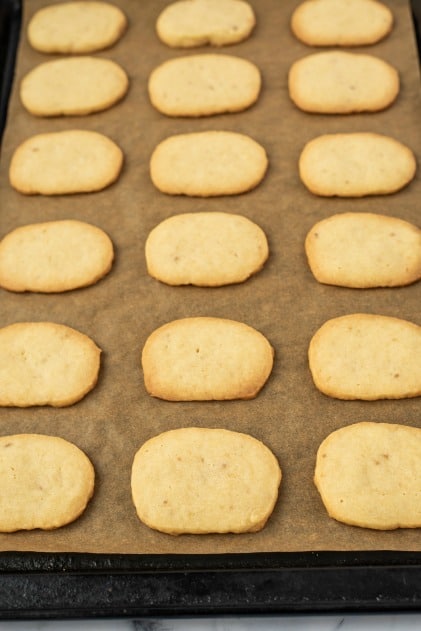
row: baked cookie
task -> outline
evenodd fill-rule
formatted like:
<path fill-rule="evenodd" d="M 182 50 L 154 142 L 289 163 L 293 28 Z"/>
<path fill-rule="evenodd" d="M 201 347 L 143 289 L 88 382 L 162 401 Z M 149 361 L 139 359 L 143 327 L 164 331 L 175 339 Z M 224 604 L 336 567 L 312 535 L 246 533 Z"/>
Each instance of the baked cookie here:
<path fill-rule="evenodd" d="M 299 175 L 305 186 L 313 193 L 320 196 L 356 197 L 391 194 L 403 188 L 414 178 L 416 170 L 416 162 L 414 154 L 408 147 L 391 137 L 369 132 L 328 134 L 314 138 L 306 144 L 299 158 Z"/>
<path fill-rule="evenodd" d="M 158 111 L 168 116 L 177 117 L 196 117 L 242 111 L 248 108 L 257 101 L 261 87 L 261 77 L 260 72 L 256 65 L 245 59 L 235 56 L 220 54 L 199 54 L 174 58 L 166 61 L 153 70 L 149 78 L 148 85 L 149 96 L 152 104 Z"/>
<path fill-rule="evenodd" d="M 334 215 L 316 223 L 306 236 L 305 249 L 309 265 L 314 276 L 321 283 L 357 288 L 390 287 L 408 285 L 421 279 L 421 231 L 417 226 L 397 218 L 378 214 L 349 212 Z"/>
<path fill-rule="evenodd" d="M 38 65 L 23 78 L 20 87 L 20 97 L 23 105 L 31 114 L 47 117 L 65 115 L 84 115 L 108 109 L 121 100 L 127 92 L 129 83 L 126 72 L 114 61 L 97 57 L 90 57 L 85 56 L 55 59 Z"/>
<path fill-rule="evenodd" d="M 255 188 L 264 178 L 268 165 L 268 159 L 264 148 L 249 136 L 233 132 L 221 131 L 205 131 L 171 136 L 160 143 L 153 152 L 150 162 L 150 173 L 153 184 L 162 192 L 173 195 L 182 195 L 205 197 L 240 194 Z"/>
<path fill-rule="evenodd" d="M 72 443 L 59 437 L 39 434 L 19 434 L 0 437 L 0 484 L 2 491 L 0 498 L 0 532 L 14 532 L 20 530 L 42 529 L 47 530 L 59 528 L 77 519 L 84 511 L 94 491 L 94 481 L 95 475 L 93 466 L 85 453 Z"/>
<path fill-rule="evenodd" d="M 311 46 L 360 46 L 374 44 L 388 35 L 393 28 L 393 14 L 389 8 L 376 0 L 305 0 L 293 12 L 291 20 L 291 27 L 294 34 L 300 41 Z"/>
<path fill-rule="evenodd" d="M 296 106 L 302 110 L 311 113 L 334 114 L 345 114 L 357 112 L 370 112 L 383 110 L 391 105 L 395 100 L 399 92 L 399 74 L 395 68 L 378 57 L 335 50 L 312 54 L 298 60 L 292 64 L 288 77 L 289 96 Z"/>
<path fill-rule="evenodd" d="M 95 52 L 109 47 L 116 43 L 125 31 L 127 26 L 127 18 L 121 9 L 108 2 L 90 0 L 76 1 L 55 3 L 42 8 L 33 15 L 28 24 L 27 35 L 29 42 L 34 49 L 46 53 L 59 53 L 70 54 Z"/>
<path fill-rule="evenodd" d="M 66 291 L 94 284 L 111 270 L 113 259 L 113 245 L 107 234 L 100 229 L 88 223 L 72 220 L 62 220 L 26 225 L 15 229 L 6 235 L 0 242 L 0 286 L 8 290 L 19 292 L 28 291 L 49 293 Z"/>
<path fill-rule="evenodd" d="M 116 181 L 120 174 L 123 162 L 123 152 L 111 139 L 97 132 L 85 130 L 66 130 L 35 135 L 23 142 L 14 152 L 9 169 L 9 178 L 11 186 L 23 194 L 57 195 L 94 192 L 104 189 Z"/>
<path fill-rule="evenodd" d="M 247 39 L 253 30 L 256 21 L 253 9 L 248 2 L 241 0 L 179 0 L 168 5 L 160 14 L 156 23 L 156 29 L 158 36 L 162 42 L 172 47 L 188 48 L 206 45 L 222 46 L 236 43 Z"/>
<path fill-rule="evenodd" d="M 100 365 L 100 350 L 89 337 L 67 326 L 49 322 L 19 322 L 0 329 L 0 406 L 23 407 L 48 405 L 56 407 L 68 406 L 80 400 L 96 386 Z"/>
<path fill-rule="evenodd" d="M 310 342 L 308 354 L 310 370 L 316 387 L 324 394 L 339 399 L 358 399 L 362 400 L 397 399 L 415 397 L 421 395 L 421 327 L 411 322 L 402 319 L 380 315 L 357 313 L 334 318 L 324 323 L 315 334 Z"/>
<path fill-rule="evenodd" d="M 214 211 L 175 215 L 158 224 L 148 236 L 145 247 L 146 262 L 149 274 L 161 281 L 171 285 L 182 285 L 191 284 L 201 286 L 218 286 L 242 282 L 262 268 L 269 255 L 267 239 L 261 228 L 244 216 Z"/>
<path fill-rule="evenodd" d="M 333 518 L 344 523 L 367 528 L 384 530 L 421 527 L 421 506 L 419 500 L 419 491 L 421 483 L 421 429 L 403 425 L 374 422 L 360 422 L 334 431 L 321 443 L 317 455 L 314 480 L 328 514 Z"/>
<path fill-rule="evenodd" d="M 264 527 L 276 504 L 282 473 L 276 457 L 263 443 L 249 435 L 224 429 L 208 429 L 192 427 L 168 431 L 150 439 L 138 450 L 133 461 L 131 481 L 132 495 L 139 519 L 151 528 L 170 534 L 241 533 L 259 531 Z"/>
<path fill-rule="evenodd" d="M 148 393 L 154 397 L 174 401 L 248 399 L 255 398 L 266 382 L 272 370 L 274 351 L 267 339 L 258 331 L 243 323 L 222 318 L 204 317 L 193 317 L 172 321 L 158 328 L 147 339 L 142 352 L 142 364 L 145 386 Z"/>

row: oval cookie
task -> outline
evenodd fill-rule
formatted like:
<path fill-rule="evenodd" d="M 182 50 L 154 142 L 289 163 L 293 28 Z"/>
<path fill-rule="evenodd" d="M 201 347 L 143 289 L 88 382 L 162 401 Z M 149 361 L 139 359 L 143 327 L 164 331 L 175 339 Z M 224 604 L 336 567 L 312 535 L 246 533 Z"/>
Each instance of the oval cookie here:
<path fill-rule="evenodd" d="M 178 116 L 195 117 L 242 111 L 248 108 L 255 103 L 259 95 L 261 86 L 261 79 L 260 72 L 256 65 L 249 61 L 235 56 L 219 54 L 201 54 L 171 59 L 160 65 L 151 73 L 148 84 L 149 97 L 153 106 L 160 112 L 168 116 Z"/>
<path fill-rule="evenodd" d="M 382 315 L 364 314 L 351 314 L 329 320 L 322 325 L 313 337 L 309 346 L 309 364 L 313 379 L 317 388 L 326 395 L 340 399 L 358 399 L 365 400 L 413 398 L 421 394 L 421 327 L 402 319 Z"/>
<path fill-rule="evenodd" d="M 306 236 L 305 248 L 309 265 L 314 276 L 321 283 L 357 288 L 402 286 L 418 281 L 421 277 L 421 231 L 417 226 L 400 219 L 372 213 L 350 213 L 335 214 L 315 224 Z"/>
<path fill-rule="evenodd" d="M 406 146 L 391 137 L 368 132 L 354 133 L 327 134 L 315 138 L 306 144 L 299 158 L 299 174 L 304 185 L 313 193 L 320 196 L 356 197 L 391 194 L 403 188 L 414 178 L 416 170 L 416 161 L 413 152 Z"/>
<path fill-rule="evenodd" d="M 114 254 L 111 240 L 102 230 L 90 224 L 73 220 L 63 220 L 27 225 L 17 228 L 5 236 L 0 243 L 0 286 L 11 291 L 21 292 L 28 291 L 49 293 L 66 291 L 94 284 L 111 269 Z"/>
<path fill-rule="evenodd" d="M 361 422 L 340 429 L 330 434 L 321 444 L 317 454 L 314 481 L 329 515 L 338 521 L 361 527 L 384 530 L 421 527 L 421 505 L 419 499 L 419 491 L 421 484 L 421 429 L 397 424 L 370 422 Z"/>
<path fill-rule="evenodd" d="M 20 434 L 0 437 L 0 484 L 2 491 L 0 498 L 0 532 L 14 532 L 20 530 L 40 529 L 47 530 L 59 528 L 77 519 L 84 511 L 94 491 L 94 469 L 86 454 L 73 444 L 59 437 L 37 434 Z"/>
<path fill-rule="evenodd" d="M 374 44 L 388 35 L 393 28 L 393 15 L 390 9 L 376 0 L 305 0 L 293 12 L 291 20 L 291 27 L 295 36 L 304 43 L 313 46 L 357 46 Z"/>
<path fill-rule="evenodd" d="M 259 226 L 243 216 L 220 212 L 202 212 L 177 215 L 166 219 L 153 229 L 147 239 L 145 249 L 147 268 L 150 275 L 170 285 L 183 285 L 190 284 L 202 286 L 218 286 L 242 282 L 262 268 L 268 256 L 268 243 L 265 235 Z"/>
<path fill-rule="evenodd" d="M 10 185 L 18 191 L 24 194 L 56 195 L 93 192 L 101 190 L 112 184 L 119 176 L 123 162 L 123 154 L 120 148 L 109 138 L 97 132 L 85 130 L 67 130 L 36 135 L 29 138 L 20 145 L 13 154 L 9 170 Z"/>
<path fill-rule="evenodd" d="M 0 329 L 0 406 L 24 407 L 48 405 L 58 407 L 68 406 L 80 400 L 96 386 L 100 365 L 100 350 L 89 337 L 67 326 L 49 322 L 19 322 Z"/>
<path fill-rule="evenodd" d="M 204 317 L 194 317 L 172 321 L 157 329 L 148 337 L 142 352 L 142 366 L 146 390 L 153 396 L 171 401 L 249 399 L 254 398 L 265 384 L 272 370 L 274 351 L 267 339 L 258 331 L 243 323 L 220 318 Z"/>
<path fill-rule="evenodd" d="M 335 114 L 383 110 L 393 103 L 399 93 L 399 75 L 395 68 L 376 56 L 337 51 L 329 51 L 309 55 L 297 61 L 291 66 L 288 77 L 288 85 L 290 98 L 301 110 L 312 113 Z"/>
<path fill-rule="evenodd" d="M 161 41 L 172 47 L 190 48 L 209 44 L 216 46 L 222 46 L 237 43 L 248 38 L 255 25 L 255 15 L 249 3 L 242 0 L 179 0 L 168 5 L 159 15 L 156 25 L 157 34 Z"/>
<path fill-rule="evenodd" d="M 171 136 L 160 143 L 153 152 L 150 162 L 150 173 L 153 184 L 162 192 L 174 195 L 183 195 L 203 197 L 240 194 L 256 187 L 263 179 L 268 166 L 268 159 L 264 148 L 249 136 L 233 132 L 219 131 L 205 131 Z"/>
<path fill-rule="evenodd" d="M 137 452 L 133 461 L 131 483 L 133 499 L 139 519 L 151 528 L 170 534 L 238 533 L 259 531 L 264 527 L 276 503 L 282 474 L 277 460 L 273 454 L 263 443 L 249 435 L 222 429 L 206 429 L 193 427 L 168 431 L 150 439 Z"/>
<path fill-rule="evenodd" d="M 30 113 L 37 116 L 84 115 L 107 109 L 114 105 L 124 97 L 128 89 L 128 78 L 126 72 L 114 61 L 97 57 L 84 57 L 56 59 L 38 65 L 23 78 L 20 88 L 20 97 L 23 105 Z"/>
<path fill-rule="evenodd" d="M 43 53 L 62 53 L 69 54 L 94 52 L 111 46 L 117 42 L 127 28 L 127 18 L 120 8 L 108 2 L 90 0 L 76 1 L 54 3 L 38 10 L 29 21 L 27 32 L 28 40 L 33 48 Z"/>

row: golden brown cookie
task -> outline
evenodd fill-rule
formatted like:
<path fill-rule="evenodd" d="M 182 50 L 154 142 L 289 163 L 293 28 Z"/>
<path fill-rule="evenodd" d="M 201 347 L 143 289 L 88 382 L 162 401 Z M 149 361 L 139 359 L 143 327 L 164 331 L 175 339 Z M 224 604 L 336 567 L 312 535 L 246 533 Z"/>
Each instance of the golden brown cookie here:
<path fill-rule="evenodd" d="M 34 49 L 46 53 L 62 53 L 69 54 L 94 52 L 110 47 L 118 41 L 127 28 L 127 18 L 121 9 L 109 2 L 104 2 L 97 0 L 76 0 L 64 2 L 57 2 L 46 6 L 38 10 L 29 21 L 27 32 L 29 42 Z"/>
<path fill-rule="evenodd" d="M 8 233 L 0 242 L 0 286 L 11 291 L 21 292 L 28 291 L 49 293 L 66 291 L 94 284 L 110 271 L 114 256 L 113 245 L 107 234 L 99 228 L 84 222 L 73 220 L 61 220 L 21 226 Z"/>
<path fill-rule="evenodd" d="M 334 398 L 367 400 L 386 399 L 402 399 L 421 395 L 421 327 L 414 323 L 396 317 L 363 313 L 357 313 L 334 318 L 326 322 L 320 327 L 311 340 L 308 353 L 310 370 L 316 387 L 323 393 Z"/>
<path fill-rule="evenodd" d="M 421 481 L 421 429 L 400 424 L 372 422 L 360 422 L 334 431 L 322 442 L 318 450 L 314 477 L 314 481 L 329 515 L 340 522 L 360 527 L 384 530 L 421 527 L 421 508 L 419 500 L 419 492 Z"/>
<path fill-rule="evenodd" d="M 262 268 L 269 254 L 267 239 L 261 228 L 244 216 L 212 211 L 213 212 L 186 213 L 170 217 L 159 224 L 150 232 L 145 245 L 146 262 L 149 274 L 161 281 L 171 285 L 182 285 L 191 284 L 201 286 L 218 286 L 242 282 Z"/>
<path fill-rule="evenodd" d="M 312 193 L 321 196 L 359 197 L 373 195 L 383 195 L 395 193 L 411 182 L 416 172 L 416 160 L 412 150 L 392 137 L 368 132 L 353 132 L 321 135 L 308 142 L 303 149 L 299 159 L 299 174 L 303 183 Z"/>
<path fill-rule="evenodd" d="M 173 58 L 161 64 L 151 73 L 148 83 L 148 91 L 152 105 L 160 112 L 168 116 L 177 117 L 199 117 L 245 110 L 256 102 L 260 93 L 261 85 L 261 77 L 260 72 L 256 65 L 250 61 L 236 56 L 220 54 L 200 54 Z"/>
<path fill-rule="evenodd" d="M 172 47 L 188 48 L 206 45 L 223 46 L 233 44 L 247 39 L 254 28 L 256 20 L 253 9 L 248 2 L 241 0 L 177 0 L 168 5 L 159 15 L 156 24 L 157 34 L 161 41 Z"/>
<path fill-rule="evenodd" d="M 275 506 L 282 473 L 275 456 L 263 443 L 249 435 L 224 429 L 208 429 L 191 427 L 168 431 L 150 439 L 138 450 L 133 461 L 131 483 L 132 495 L 138 516 L 148 527 L 173 535 L 190 534 L 256 532 L 264 527 Z"/>
<path fill-rule="evenodd" d="M 155 397 L 173 401 L 248 399 L 255 398 L 268 379 L 272 369 L 274 351 L 267 339 L 257 330 L 243 323 L 222 318 L 204 317 L 193 317 L 172 321 L 156 329 L 147 339 L 142 352 L 142 364 L 145 386 L 148 393 Z"/>
<path fill-rule="evenodd" d="M 306 236 L 305 248 L 309 265 L 316 279 L 322 283 L 356 288 L 391 287 L 406 285 L 418 281 L 421 277 L 421 230 L 416 226 L 399 218 L 371 213 L 348 212 L 334 215 L 316 223 Z"/>
<path fill-rule="evenodd" d="M 119 177 L 123 163 L 123 152 L 111 139 L 97 132 L 85 130 L 66 130 L 35 135 L 23 142 L 15 151 L 12 157 L 9 170 L 10 185 L 18 191 L 25 194 L 57 195 L 94 192 L 110 186 Z"/>
<path fill-rule="evenodd" d="M 33 115 L 44 117 L 61 116 L 76 116 L 85 115 L 108 109 L 120 101 L 127 92 L 129 83 L 127 75 L 121 66 L 109 59 L 83 56 L 84 57 L 68 57 L 45 62 L 35 67 L 23 78 L 20 88 L 20 97 L 23 105 Z"/>
<path fill-rule="evenodd" d="M 399 75 L 395 68 L 378 57 L 372 55 L 351 53 L 336 50 L 312 54 L 302 58 L 293 63 L 289 71 L 288 80 L 289 95 L 294 104 L 302 110 L 311 113 L 334 114 L 347 114 L 357 112 L 370 112 L 383 110 L 391 105 L 398 96 L 400 86 Z"/>
<path fill-rule="evenodd" d="M 387 6 L 376 0 L 304 0 L 294 11 L 291 18 L 291 27 L 295 36 L 304 43 L 311 46 L 360 46 L 374 44 L 388 35 L 393 28 L 393 13 Z"/>
<path fill-rule="evenodd" d="M 0 495 L 0 532 L 14 532 L 20 530 L 42 529 L 47 530 L 59 528 L 77 519 L 84 511 L 94 491 L 94 469 L 86 454 L 75 445 L 59 437 L 39 434 L 20 434 L 0 437 L 0 484 L 2 491 Z"/>
<path fill-rule="evenodd" d="M 268 165 L 268 159 L 264 148 L 248 135 L 225 131 L 204 131 L 170 136 L 157 145 L 151 157 L 150 164 L 150 173 L 153 184 L 163 193 L 174 195 L 183 195 L 203 197 L 234 195 L 246 192 L 256 187 L 264 178 Z"/>
<path fill-rule="evenodd" d="M 70 406 L 80 400 L 93 389 L 97 382 L 100 366 L 100 350 L 88 336 L 67 326 L 50 322 L 20 322 L 0 328 L 0 406 L 18 407 L 41 406 L 49 405 L 56 407 Z"/>

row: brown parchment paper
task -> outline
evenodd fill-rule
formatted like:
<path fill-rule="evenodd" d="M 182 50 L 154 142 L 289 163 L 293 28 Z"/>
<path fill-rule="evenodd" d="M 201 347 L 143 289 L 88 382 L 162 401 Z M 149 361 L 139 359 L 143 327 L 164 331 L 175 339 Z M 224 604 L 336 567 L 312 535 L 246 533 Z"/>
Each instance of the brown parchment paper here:
<path fill-rule="evenodd" d="M 67 408 L 0 409 L 0 433 L 36 432 L 57 435 L 74 442 L 89 455 L 96 469 L 96 492 L 84 515 L 71 525 L 52 532 L 37 531 L 0 535 L 0 550 L 18 550 L 120 553 L 207 553 L 273 551 L 399 549 L 421 550 L 420 530 L 378 532 L 347 526 L 329 519 L 312 481 L 317 447 L 329 432 L 350 423 L 367 420 L 421 425 L 420 399 L 369 402 L 333 400 L 319 393 L 313 385 L 307 362 L 307 348 L 312 335 L 326 319 L 348 313 L 365 312 L 396 316 L 420 323 L 420 284 L 398 289 L 355 290 L 323 286 L 314 281 L 307 265 L 303 247 L 305 235 L 315 222 L 334 213 L 354 210 L 380 212 L 419 223 L 421 188 L 419 178 L 395 195 L 354 200 L 316 198 L 298 180 L 297 160 L 306 141 L 322 133 L 359 130 L 386 133 L 409 145 L 421 157 L 420 92 L 417 51 L 407 0 L 388 1 L 396 18 L 392 34 L 380 44 L 357 50 L 374 53 L 398 67 L 402 90 L 394 105 L 382 113 L 345 116 L 308 115 L 297 110 L 288 99 L 287 74 L 291 62 L 314 51 L 297 41 L 289 31 L 289 19 L 297 0 L 255 0 L 257 27 L 248 41 L 216 51 L 252 59 L 262 71 L 263 89 L 256 105 L 242 113 L 196 119 L 169 119 L 153 109 L 147 97 L 147 79 L 154 66 L 167 59 L 210 49 L 173 50 L 158 42 L 153 25 L 166 0 L 115 0 L 129 17 L 130 26 L 118 45 L 97 55 L 118 61 L 129 74 L 131 85 L 127 99 L 108 111 L 86 117 L 38 119 L 25 112 L 17 96 L 21 77 L 38 63 L 53 57 L 31 51 L 24 32 L 28 18 L 48 1 L 27 0 L 15 80 L 1 156 L 0 193 L 0 234 L 27 223 L 75 217 L 96 224 L 109 233 L 115 245 L 116 259 L 110 275 L 92 287 L 59 295 L 15 294 L 0 290 L 0 326 L 17 321 L 54 321 L 72 326 L 90 336 L 103 350 L 100 378 L 96 388 L 79 403 Z M 284 473 L 277 507 L 263 532 L 248 535 L 170 536 L 151 531 L 138 520 L 131 500 L 130 473 L 133 456 L 143 442 L 161 431 L 184 426 L 223 427 L 248 433 L 260 439 L 275 452 Z M 175 403 L 153 399 L 145 392 L 140 365 L 141 348 L 153 329 L 172 319 L 200 315 L 222 316 L 246 322 L 266 335 L 276 350 L 273 374 L 255 401 Z M 244 284 L 221 288 L 167 287 L 146 275 L 143 244 L 151 228 L 173 213 L 218 210 L 244 214 L 264 228 L 270 243 L 270 259 L 263 270 Z M 266 178 L 256 190 L 236 197 L 201 199 L 167 196 L 153 188 L 148 171 L 149 158 L 157 143 L 173 133 L 223 128 L 249 134 L 266 148 L 271 163 Z M 9 159 L 19 143 L 32 134 L 74 128 L 92 129 L 106 134 L 121 146 L 125 155 L 124 171 L 116 184 L 99 193 L 58 197 L 24 196 L 11 189 L 8 182 Z"/>

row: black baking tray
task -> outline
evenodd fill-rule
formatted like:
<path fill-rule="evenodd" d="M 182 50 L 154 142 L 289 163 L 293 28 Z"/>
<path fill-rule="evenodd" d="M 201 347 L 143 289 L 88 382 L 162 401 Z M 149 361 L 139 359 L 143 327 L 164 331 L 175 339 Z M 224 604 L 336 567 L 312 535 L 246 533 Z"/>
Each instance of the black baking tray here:
<path fill-rule="evenodd" d="M 421 554 L 380 552 L 356 553 L 327 552 L 207 555 L 115 555 L 4 553 L 0 555 L 0 616 L 4 619 L 42 619 L 63 618 L 163 616 L 187 615 L 191 616 L 206 615 L 344 612 L 415 611 L 421 608 Z"/>
<path fill-rule="evenodd" d="M 370 552 L 310 552 L 207 555 L 121 555 L 15 552 L 0 553 L 0 619 L 41 619 L 107 617 L 252 614 L 417 611 L 421 610 L 421 553 L 380 551 Z M 8 98 L 13 81 L 16 49 L 19 41 L 21 18 L 21 0 L 0 0 L 0 139 L 6 123 Z M 421 0 L 412 0 L 415 30 L 420 51 Z"/>
<path fill-rule="evenodd" d="M 20 32 L 22 9 L 20 0 L 0 0 L 0 140 L 2 136 L 6 122 L 8 102 L 13 81 L 16 55 Z"/>

